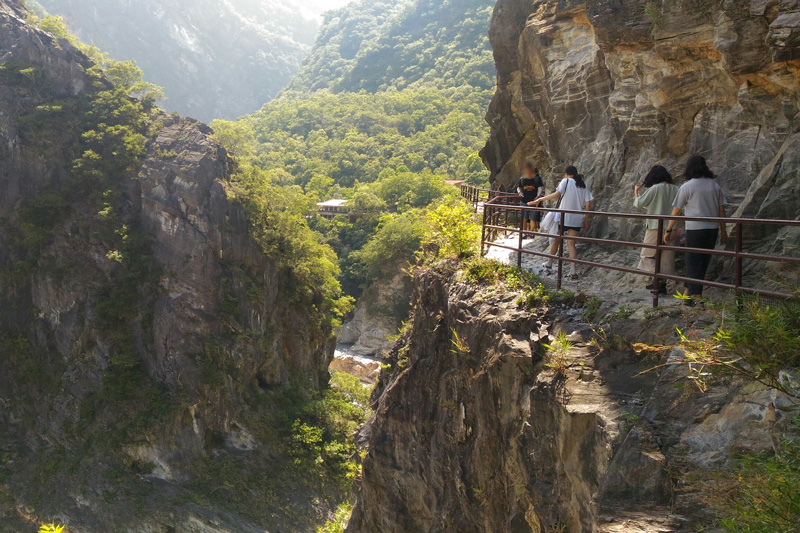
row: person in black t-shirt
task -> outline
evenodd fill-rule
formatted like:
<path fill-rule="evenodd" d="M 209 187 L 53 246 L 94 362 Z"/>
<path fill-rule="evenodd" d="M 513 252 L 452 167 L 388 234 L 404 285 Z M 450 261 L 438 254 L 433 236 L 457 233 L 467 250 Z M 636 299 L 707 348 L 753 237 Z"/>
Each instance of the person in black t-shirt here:
<path fill-rule="evenodd" d="M 544 183 L 537 168 L 531 163 L 527 163 L 524 170 L 524 174 L 519 183 L 518 188 L 518 192 L 522 196 L 521 200 L 522 206 L 528 206 L 529 203 L 545 195 L 545 190 Z M 525 212 L 524 231 L 539 231 L 542 218 L 542 212 L 530 210 Z"/>

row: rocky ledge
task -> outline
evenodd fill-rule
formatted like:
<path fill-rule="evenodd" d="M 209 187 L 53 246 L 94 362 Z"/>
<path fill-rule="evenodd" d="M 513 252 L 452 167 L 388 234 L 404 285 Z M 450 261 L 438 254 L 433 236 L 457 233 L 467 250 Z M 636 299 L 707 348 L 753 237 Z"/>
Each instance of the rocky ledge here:
<path fill-rule="evenodd" d="M 681 359 L 681 352 L 674 349 L 677 315 L 646 321 L 622 320 L 616 324 L 618 337 L 580 321 L 577 310 L 562 308 L 528 310 L 517 305 L 517 294 L 466 285 L 450 274 L 429 272 L 415 276 L 415 312 L 410 328 L 394 348 L 374 397 L 376 414 L 363 432 L 368 451 L 348 533 L 425 531 L 458 532 L 507 531 L 516 533 L 542 531 L 624 532 L 687 531 L 708 523 L 711 510 L 703 505 L 703 488 L 687 480 L 708 477 L 726 466 L 735 452 L 771 450 L 773 434 L 794 414 L 786 398 L 760 386 L 732 381 L 720 383 L 701 395 L 686 387 L 684 366 L 658 366 Z M 569 342 L 561 373 L 544 365 L 545 344 L 552 344 L 557 333 L 565 333 Z M 637 345 L 620 340 L 624 336 L 637 337 Z"/>

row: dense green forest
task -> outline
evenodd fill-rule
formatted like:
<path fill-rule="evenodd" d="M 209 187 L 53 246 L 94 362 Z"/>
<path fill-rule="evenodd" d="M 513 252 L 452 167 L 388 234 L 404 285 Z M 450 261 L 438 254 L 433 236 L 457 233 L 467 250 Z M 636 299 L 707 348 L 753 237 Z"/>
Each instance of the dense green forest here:
<path fill-rule="evenodd" d="M 393 88 L 417 87 L 423 85 L 437 87 L 471 87 L 489 90 L 494 86 L 494 63 L 488 40 L 488 28 L 494 2 L 483 0 L 422 0 L 395 2 L 380 0 L 359 0 L 340 10 L 328 14 L 313 51 L 290 86 L 293 91 L 328 89 L 339 92 L 365 90 L 371 92 Z"/>
<path fill-rule="evenodd" d="M 489 176 L 478 154 L 489 132 L 483 116 L 492 96 L 494 67 L 487 36 L 493 2 L 481 1 L 457 2 L 409 1 L 397 4 L 376 0 L 363 0 L 328 14 L 314 50 L 288 91 L 256 113 L 236 122 L 214 121 L 215 136 L 240 162 L 265 172 L 272 183 L 293 191 L 291 201 L 311 213 L 316 202 L 336 198 L 348 199 L 358 219 L 310 220 L 321 241 L 332 246 L 339 256 L 342 282 L 347 293 L 357 297 L 368 284 L 390 276 L 412 259 L 424 231 L 419 223 L 429 205 L 457 192 L 446 180 L 464 180 L 472 184 L 485 184 Z"/>

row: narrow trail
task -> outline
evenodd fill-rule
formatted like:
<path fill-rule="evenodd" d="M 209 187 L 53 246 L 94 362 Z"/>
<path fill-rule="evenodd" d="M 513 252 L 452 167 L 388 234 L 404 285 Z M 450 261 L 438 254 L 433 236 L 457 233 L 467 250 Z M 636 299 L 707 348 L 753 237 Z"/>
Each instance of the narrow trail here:
<path fill-rule="evenodd" d="M 587 266 L 579 265 L 577 269 L 580 279 L 572 280 L 564 276 L 562 288 L 587 297 L 597 297 L 607 305 L 609 312 L 630 311 L 633 318 L 643 318 L 648 310 L 652 309 L 652 293 L 644 287 L 649 282 L 646 275 L 637 275 Z M 602 262 L 623 265 L 637 265 L 639 255 L 634 251 L 621 251 L 611 254 L 606 254 L 578 244 L 579 258 L 590 257 L 597 262 L 602 255 Z M 557 283 L 556 266 L 549 272 L 542 267 L 545 258 L 524 254 L 522 260 L 522 267 L 540 277 L 548 287 L 555 287 Z M 517 252 L 490 245 L 485 257 L 513 266 L 517 265 Z M 674 297 L 676 284 L 671 281 L 669 295 L 662 296 L 659 302 L 659 308 L 669 310 L 681 307 L 681 300 Z M 524 241 L 523 249 L 537 251 L 545 251 L 548 245 L 542 237 Z M 706 297 L 714 301 L 726 301 L 731 298 L 726 292 L 711 288 L 706 288 Z M 509 237 L 496 240 L 497 244 L 516 247 L 518 237 Z M 565 261 L 564 268 L 565 275 L 570 265 Z"/>

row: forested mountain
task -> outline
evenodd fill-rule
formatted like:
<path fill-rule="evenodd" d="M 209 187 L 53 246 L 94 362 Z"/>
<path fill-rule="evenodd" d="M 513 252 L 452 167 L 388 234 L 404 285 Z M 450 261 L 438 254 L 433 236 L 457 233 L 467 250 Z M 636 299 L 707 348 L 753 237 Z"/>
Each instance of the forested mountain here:
<path fill-rule="evenodd" d="M 397 2 L 378 0 L 361 0 L 327 14 L 314 49 L 290 88 L 294 90 L 313 90 L 328 88 L 334 91 L 368 91 L 429 85 L 438 87 L 463 86 L 490 89 L 494 86 L 494 64 L 488 41 L 488 25 L 494 2 L 482 0 L 404 0 Z"/>
<path fill-rule="evenodd" d="M 232 0 L 223 2 L 211 0 L 38 0 L 49 13 L 63 17 L 71 31 L 84 42 L 95 45 L 117 60 L 135 59 L 144 71 L 147 80 L 163 87 L 167 98 L 166 107 L 205 121 L 217 118 L 235 118 L 255 110 L 274 97 L 287 85 L 314 44 L 322 10 L 342 4 L 344 0 L 303 2 L 301 6 L 290 0 Z"/>
<path fill-rule="evenodd" d="M 351 199 L 363 216 L 356 222 L 315 220 L 312 225 L 339 254 L 345 288 L 354 296 L 378 278 L 392 277 L 411 259 L 419 244 L 419 235 L 402 216 L 407 211 L 420 215 L 431 203 L 454 191 L 444 181 L 463 179 L 476 184 L 486 183 L 489 175 L 477 153 L 489 132 L 483 115 L 490 102 L 494 68 L 487 37 L 493 2 L 485 0 L 444 1 L 406 0 L 398 3 L 381 0 L 361 0 L 326 15 L 317 42 L 302 70 L 281 97 L 234 124 L 222 121 L 211 123 L 220 141 L 242 160 L 249 161 L 279 183 L 301 187 L 309 204 L 334 197 Z M 390 224 L 394 216 L 404 232 L 405 243 L 394 248 L 377 269 L 369 265 L 380 258 L 366 258 L 361 249 L 370 242 L 368 249 L 387 249 L 373 239 L 397 238 L 399 227 Z M 397 209 L 399 214 L 386 215 L 387 208 Z"/>

